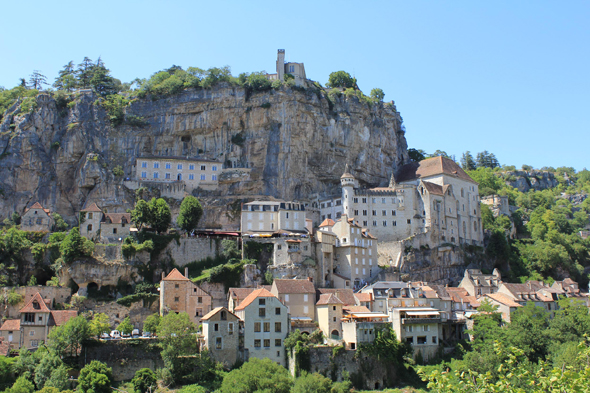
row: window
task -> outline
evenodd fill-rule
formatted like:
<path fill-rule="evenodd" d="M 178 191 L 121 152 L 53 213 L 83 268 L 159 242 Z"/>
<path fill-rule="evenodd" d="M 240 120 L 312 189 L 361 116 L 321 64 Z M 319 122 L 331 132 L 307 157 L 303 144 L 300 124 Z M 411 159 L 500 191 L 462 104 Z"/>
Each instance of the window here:
<path fill-rule="evenodd" d="M 367 216 L 367 210 L 363 210 L 363 216 Z"/>
<path fill-rule="evenodd" d="M 436 336 L 432 336 L 432 343 L 435 344 L 437 343 L 437 340 Z"/>
<path fill-rule="evenodd" d="M 175 289 L 178 289 L 179 288 L 179 284 L 175 284 Z"/>
<path fill-rule="evenodd" d="M 289 294 L 286 294 L 285 297 L 285 302 L 289 302 Z"/>
<path fill-rule="evenodd" d="M 177 168 L 178 170 L 182 170 L 183 169 L 183 165 L 181 164 L 177 164 Z"/>
<path fill-rule="evenodd" d="M 212 175 L 212 181 L 217 181 L 217 175 Z"/>
<path fill-rule="evenodd" d="M 362 198 L 362 203 L 366 203 L 365 204 L 367 203 L 367 198 Z"/>
<path fill-rule="evenodd" d="M 170 173 L 166 173 L 165 175 L 165 179 L 171 179 L 171 174 Z"/>
<path fill-rule="evenodd" d="M 200 168 L 200 170 L 204 171 L 205 169 L 206 171 L 206 166 L 205 165 L 201 165 Z"/>
<path fill-rule="evenodd" d="M 234 329 L 234 324 L 232 323 L 228 323 L 228 333 L 229 335 L 233 335 L 234 330 L 233 327 Z"/>
<path fill-rule="evenodd" d="M 202 303 L 202 297 L 198 297 L 198 303 Z"/>
<path fill-rule="evenodd" d="M 189 174 L 189 180 L 194 180 L 194 174 Z"/>
<path fill-rule="evenodd" d="M 281 315 L 281 311 L 280 307 L 276 307 L 275 310 L 275 315 Z"/>
<path fill-rule="evenodd" d="M 147 172 L 141 172 L 141 177 L 143 178 L 147 178 Z"/>
<path fill-rule="evenodd" d="M 39 343 L 39 340 L 31 340 L 31 346 L 34 347 L 38 347 Z"/>
<path fill-rule="evenodd" d="M 304 306 L 304 313 L 306 313 L 306 315 L 309 311 L 308 306 Z"/>
<path fill-rule="evenodd" d="M 358 210 L 354 210 L 354 215 L 357 216 L 358 216 Z"/>
<path fill-rule="evenodd" d="M 411 219 L 407 219 L 407 224 L 411 224 Z"/>
<path fill-rule="evenodd" d="M 88 214 L 87 212 L 87 217 L 88 219 L 92 219 L 93 217 L 93 213 L 89 212 Z"/>
<path fill-rule="evenodd" d="M 35 331 L 33 330 L 32 329 L 29 333 L 30 336 L 34 336 L 35 335 Z"/>
<path fill-rule="evenodd" d="M 171 169 L 171 163 L 165 163 L 165 169 Z"/>
<path fill-rule="evenodd" d="M 353 203 L 358 203 L 358 198 L 354 197 L 356 198 L 353 198 Z"/>
<path fill-rule="evenodd" d="M 175 297 L 174 300 L 175 302 L 179 302 L 179 297 Z"/>
<path fill-rule="evenodd" d="M 214 331 L 219 331 L 219 325 L 220 324 L 216 323 L 214 325 Z"/>
<path fill-rule="evenodd" d="M 220 337 L 216 337 L 216 349 L 221 350 L 222 348 L 222 338 Z"/>
<path fill-rule="evenodd" d="M 387 226 L 387 221 L 383 221 L 382 223 L 384 228 L 385 227 Z"/>
<path fill-rule="evenodd" d="M 147 168 L 147 162 L 142 162 L 141 165 L 142 168 Z"/>
<path fill-rule="evenodd" d="M 392 216 L 396 216 L 396 211 L 394 210 L 392 210 Z"/>
<path fill-rule="evenodd" d="M 189 170 L 194 170 L 195 169 L 195 165 L 193 164 L 189 164 Z"/>
<path fill-rule="evenodd" d="M 182 180 L 182 174 L 178 174 L 177 176 L 177 180 L 180 181 Z"/>
<path fill-rule="evenodd" d="M 160 178 L 159 177 L 159 173 L 158 172 L 154 172 L 153 174 L 153 178 L 156 179 Z"/>
<path fill-rule="evenodd" d="M 93 230 L 92 224 L 88 224 L 87 228 L 87 232 L 88 230 L 89 232 Z"/>
<path fill-rule="evenodd" d="M 217 166 L 212 166 L 212 171 L 217 171 Z"/>
<path fill-rule="evenodd" d="M 255 322 L 254 325 L 254 332 L 261 332 L 261 323 L 259 322 Z"/>
<path fill-rule="evenodd" d="M 426 344 L 427 342 L 427 338 L 424 336 L 420 336 L 418 337 L 417 338 L 417 344 L 422 345 L 422 344 Z"/>
<path fill-rule="evenodd" d="M 154 162 L 153 164 L 153 168 L 156 169 L 160 168 L 159 167 L 159 162 Z"/>
<path fill-rule="evenodd" d="M 281 322 L 275 322 L 275 332 L 281 332 L 281 331 L 282 325 L 281 327 Z"/>
<path fill-rule="evenodd" d="M 386 216 L 387 215 L 386 210 L 382 210 L 382 216 Z"/>
<path fill-rule="evenodd" d="M 264 339 L 264 347 L 266 348 L 270 347 L 270 339 Z"/>
<path fill-rule="evenodd" d="M 275 339 L 275 347 L 280 347 L 281 345 L 281 341 L 283 340 L 279 339 Z"/>
<path fill-rule="evenodd" d="M 377 225 L 377 221 L 373 221 L 372 224 L 375 228 Z"/>
<path fill-rule="evenodd" d="M 372 215 L 375 216 L 377 215 L 376 210 L 372 210 Z"/>
<path fill-rule="evenodd" d="M 294 65 L 289 65 L 289 73 L 291 73 L 295 72 L 295 68 Z"/>
<path fill-rule="evenodd" d="M 261 317 L 265 317 L 266 315 L 266 309 L 264 308 L 259 308 L 259 316 Z"/>
<path fill-rule="evenodd" d="M 200 179 L 201 180 L 206 180 L 206 175 L 205 174 L 201 174 Z"/>
<path fill-rule="evenodd" d="M 255 339 L 254 342 L 254 347 L 256 348 L 260 348 L 261 346 L 261 340 L 259 339 Z"/>
<path fill-rule="evenodd" d="M 264 322 L 263 326 L 264 328 L 264 332 L 270 332 L 270 322 Z"/>

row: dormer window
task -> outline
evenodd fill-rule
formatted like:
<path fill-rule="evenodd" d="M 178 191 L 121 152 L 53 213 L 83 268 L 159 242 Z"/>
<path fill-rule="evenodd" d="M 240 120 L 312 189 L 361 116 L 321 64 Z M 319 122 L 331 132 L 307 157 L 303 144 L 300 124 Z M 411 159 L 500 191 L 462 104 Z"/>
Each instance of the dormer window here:
<path fill-rule="evenodd" d="M 40 308 L 40 306 L 38 302 L 36 301 L 34 301 L 33 304 L 33 308 L 37 310 L 41 309 Z"/>

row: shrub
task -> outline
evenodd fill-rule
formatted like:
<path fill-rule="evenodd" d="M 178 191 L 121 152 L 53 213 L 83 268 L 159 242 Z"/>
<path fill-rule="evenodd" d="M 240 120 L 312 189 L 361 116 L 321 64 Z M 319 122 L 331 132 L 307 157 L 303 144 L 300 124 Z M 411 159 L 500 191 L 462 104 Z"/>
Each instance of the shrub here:
<path fill-rule="evenodd" d="M 124 174 L 124 172 L 121 166 L 119 165 L 118 165 L 114 167 L 112 171 L 114 176 L 118 177 L 122 177 Z"/>
<path fill-rule="evenodd" d="M 23 296 L 17 293 L 16 292 L 14 288 L 7 294 L 7 296 L 6 300 L 8 304 L 12 306 L 16 306 L 17 305 L 23 301 Z"/>

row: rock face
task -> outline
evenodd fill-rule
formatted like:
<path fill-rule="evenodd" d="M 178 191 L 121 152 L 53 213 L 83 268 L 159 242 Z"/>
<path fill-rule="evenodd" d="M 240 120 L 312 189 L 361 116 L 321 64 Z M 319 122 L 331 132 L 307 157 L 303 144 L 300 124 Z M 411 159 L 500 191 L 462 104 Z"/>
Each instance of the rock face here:
<path fill-rule="evenodd" d="M 353 167 L 361 184 L 384 185 L 398 166 L 408 161 L 406 140 L 401 125 L 402 119 L 393 104 L 374 104 L 370 107 L 356 98 L 337 98 L 332 102 L 319 90 L 292 90 L 287 88 L 261 93 L 247 94 L 243 88 L 222 84 L 211 89 L 188 90 L 169 98 L 157 100 L 144 99 L 133 101 L 125 110 L 127 115 L 142 118 L 145 126 L 123 125 L 115 128 L 110 124 L 108 115 L 91 92 L 82 93 L 68 106 L 59 107 L 50 95 L 42 94 L 37 97 L 37 107 L 32 113 L 23 114 L 17 105 L 15 111 L 6 115 L 0 127 L 0 212 L 4 217 L 14 211 L 23 212 L 26 206 L 38 201 L 45 207 L 62 214 L 70 223 L 75 223 L 78 211 L 88 202 L 96 202 L 110 212 L 121 212 L 133 205 L 133 195 L 122 183 L 124 177 L 133 177 L 136 157 L 147 155 L 165 155 L 188 156 L 219 161 L 232 168 L 221 173 L 218 190 L 198 193 L 212 209 L 205 211 L 204 222 L 228 223 L 225 213 L 229 204 L 237 199 L 266 197 L 305 200 L 314 194 L 323 195 L 338 194 L 340 177 L 346 163 Z M 113 175 L 113 167 L 122 166 L 125 174 L 122 178 Z"/>
<path fill-rule="evenodd" d="M 546 171 L 539 171 L 533 170 L 531 171 L 514 171 L 504 172 L 502 175 L 505 180 L 506 184 L 518 189 L 520 192 L 526 192 L 532 189 L 535 190 L 542 190 L 555 187 L 559 184 L 558 180 L 555 178 L 553 173 Z"/>

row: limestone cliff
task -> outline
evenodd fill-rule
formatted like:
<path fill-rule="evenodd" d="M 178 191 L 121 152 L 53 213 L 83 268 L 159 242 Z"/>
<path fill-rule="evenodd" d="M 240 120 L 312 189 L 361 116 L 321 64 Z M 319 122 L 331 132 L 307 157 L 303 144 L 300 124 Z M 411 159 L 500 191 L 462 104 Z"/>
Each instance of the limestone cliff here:
<path fill-rule="evenodd" d="M 537 191 L 556 187 L 559 183 L 552 172 L 544 171 L 532 170 L 530 171 L 507 171 L 502 173 L 502 176 L 506 183 L 506 184 L 515 188 L 522 192 L 527 192 L 532 189 Z"/>
<path fill-rule="evenodd" d="M 224 169 L 218 190 L 197 195 L 206 199 L 206 205 L 219 207 L 206 211 L 205 222 L 226 223 L 224 211 L 234 199 L 264 197 L 305 200 L 314 194 L 326 195 L 339 193 L 339 179 L 347 162 L 355 169 L 355 174 L 362 184 L 385 185 L 390 175 L 400 165 L 408 161 L 407 147 L 400 116 L 393 104 L 374 104 L 370 107 L 355 97 L 339 97 L 329 101 L 324 92 L 318 89 L 297 90 L 287 88 L 249 95 L 243 88 L 222 84 L 211 89 L 187 90 L 178 95 L 158 100 L 145 99 L 135 100 L 125 109 L 126 118 L 143 119 L 140 123 L 127 122 L 115 128 L 110 124 L 108 115 L 91 92 L 82 92 L 68 105 L 58 104 L 49 94 L 42 94 L 37 97 L 35 110 L 22 114 L 18 105 L 10 109 L 0 126 L 0 210 L 2 218 L 14 211 L 23 212 L 26 206 L 37 201 L 75 224 L 77 212 L 88 202 L 95 202 L 112 212 L 125 210 L 133 205 L 133 195 L 123 184 L 123 178 L 132 177 L 136 158 L 145 155 L 176 155 L 218 160 L 239 169 Z M 116 177 L 111 170 L 119 164 L 124 170 L 124 177 Z"/>

